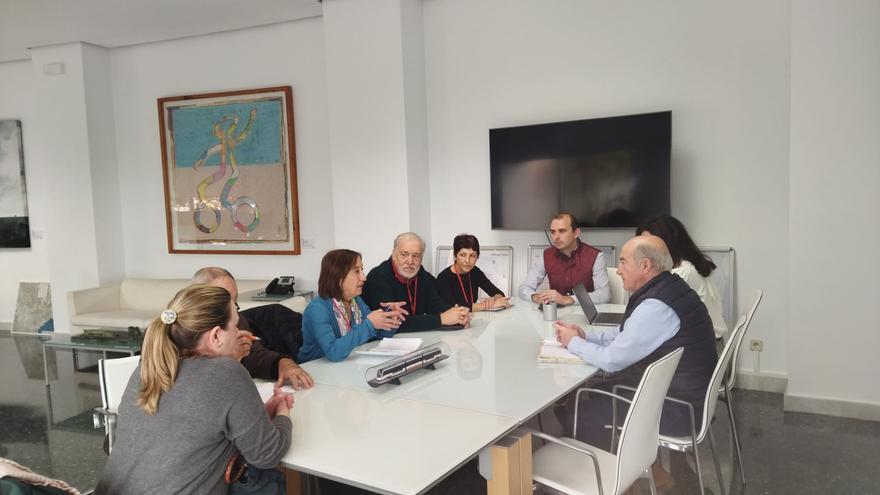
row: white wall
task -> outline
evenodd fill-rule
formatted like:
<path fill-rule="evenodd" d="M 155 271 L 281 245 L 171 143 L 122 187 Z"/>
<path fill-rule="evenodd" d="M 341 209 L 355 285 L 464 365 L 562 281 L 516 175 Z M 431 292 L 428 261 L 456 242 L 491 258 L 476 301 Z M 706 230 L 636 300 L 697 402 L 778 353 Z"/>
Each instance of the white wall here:
<path fill-rule="evenodd" d="M 44 177 L 49 172 L 44 165 L 34 159 L 32 134 L 34 121 L 33 100 L 36 96 L 34 77 L 29 60 L 16 62 L 0 63 L 0 120 L 13 119 L 21 120 L 22 126 L 29 220 L 31 231 L 43 231 L 50 210 Z M 0 249 L 0 322 L 0 329 L 12 322 L 18 291 L 19 281 L 49 281 L 49 274 L 47 248 L 45 239 L 32 239 L 30 248 L 12 249 Z"/>
<path fill-rule="evenodd" d="M 787 265 L 779 259 L 787 248 L 788 165 L 789 15 L 787 2 L 750 1 L 734 3 L 692 1 L 668 3 L 566 0 L 556 2 L 428 0 L 424 6 L 432 235 L 435 244 L 449 244 L 459 232 L 475 233 L 484 245 L 513 244 L 516 258 L 515 281 L 525 277 L 527 245 L 546 243 L 542 233 L 490 231 L 488 128 L 667 110 L 673 111 L 672 213 L 686 224 L 698 244 L 736 247 L 741 306 L 746 289 L 764 288 L 766 297 L 749 335 L 764 340 L 761 371 L 786 372 Z M 587 242 L 620 245 L 630 234 L 621 231 L 585 232 Z M 745 355 L 742 366 L 753 370 L 751 356 Z"/>
<path fill-rule="evenodd" d="M 880 180 L 880 58 L 876 49 L 880 44 L 880 3 L 870 0 L 851 0 L 829 4 L 820 0 L 793 1 L 791 83 L 790 272 L 789 386 L 785 406 L 803 410 L 804 399 L 827 399 L 816 412 L 848 414 L 852 409 L 838 401 L 874 404 L 873 412 L 860 415 L 880 421 L 880 390 L 875 381 L 880 372 L 876 351 L 880 348 L 880 328 L 876 309 L 880 294 L 880 266 L 876 261 L 876 246 L 880 245 L 877 217 Z M 835 262 L 823 270 L 822 263 Z"/>
<path fill-rule="evenodd" d="M 458 232 L 474 232 L 484 244 L 512 244 L 516 251 L 515 280 L 524 278 L 527 245 L 544 243 L 542 233 L 490 230 L 488 128 L 663 110 L 673 110 L 673 214 L 682 219 L 700 245 L 730 245 L 737 249 L 740 310 L 751 288 L 765 289 L 765 298 L 748 336 L 765 341 L 759 371 L 790 375 L 787 400 L 804 398 L 880 405 L 880 396 L 870 379 L 877 371 L 878 326 L 869 311 L 878 298 L 878 269 L 867 254 L 831 271 L 816 268 L 817 260 L 840 259 L 841 250 L 877 244 L 878 234 L 872 223 L 880 177 L 880 95 L 880 62 L 877 58 L 879 6 L 869 0 L 851 0 L 833 7 L 817 0 L 725 3 L 615 4 L 578 0 L 552 2 L 424 0 L 425 110 L 420 107 L 418 8 L 411 0 L 383 0 L 381 15 L 357 1 L 335 0 L 324 5 L 326 18 L 110 50 L 109 60 L 125 273 L 130 276 L 185 277 L 201 265 L 218 264 L 247 279 L 293 272 L 301 285 L 314 288 L 322 253 L 339 243 L 384 258 L 394 234 L 429 214 L 432 245 L 448 244 Z M 167 253 L 156 101 L 157 97 L 282 84 L 293 85 L 302 236 L 316 242 L 300 256 L 171 255 Z M 102 141 L 110 134 L 107 109 L 94 94 L 76 95 L 49 104 L 36 96 L 60 81 L 41 77 L 39 62 L 78 53 L 50 46 L 31 62 L 0 63 L 0 118 L 22 118 L 32 229 L 48 229 L 46 243 L 57 241 L 52 269 L 46 244 L 36 239 L 32 250 L 0 252 L 0 321 L 10 319 L 17 279 L 89 279 L 63 241 L 79 226 L 48 222 L 50 212 L 70 208 L 90 214 L 89 229 L 109 218 L 90 208 L 113 204 L 113 196 L 94 197 L 88 208 L 54 196 L 58 173 L 68 173 L 63 151 L 72 148 L 77 172 L 92 159 L 101 171 L 113 159 Z M 85 73 L 86 93 L 102 90 L 103 54 L 80 48 L 80 58 L 96 70 Z M 105 136 L 82 138 L 81 134 L 47 144 L 79 115 Z M 429 189 L 419 197 L 421 141 L 419 120 L 426 118 Z M 829 325 L 815 317 L 817 308 L 849 311 L 829 345 Z M 586 232 L 587 242 L 622 245 L 626 231 Z M 81 183 L 85 189 L 112 186 L 112 174 Z M 103 234 L 89 231 L 81 244 L 95 252 Z M 750 371 L 759 364 L 747 351 L 741 366 Z M 406 189 L 405 199 L 390 196 L 388 184 Z M 415 202 L 419 211 L 399 211 L 392 206 Z M 369 42 L 357 44 L 368 20 Z"/>
<path fill-rule="evenodd" d="M 298 288 L 315 288 L 321 255 L 333 246 L 333 218 L 328 149 L 328 131 L 323 29 L 320 17 L 250 29 L 111 50 L 112 84 L 124 236 L 126 273 L 130 276 L 161 277 L 189 277 L 199 266 L 221 265 L 240 278 L 270 278 L 279 274 L 294 274 Z M 294 92 L 294 112 L 301 233 L 303 238 L 315 240 L 315 249 L 304 248 L 300 256 L 208 255 L 171 254 L 167 252 L 161 157 L 156 100 L 160 97 L 291 84 Z"/>

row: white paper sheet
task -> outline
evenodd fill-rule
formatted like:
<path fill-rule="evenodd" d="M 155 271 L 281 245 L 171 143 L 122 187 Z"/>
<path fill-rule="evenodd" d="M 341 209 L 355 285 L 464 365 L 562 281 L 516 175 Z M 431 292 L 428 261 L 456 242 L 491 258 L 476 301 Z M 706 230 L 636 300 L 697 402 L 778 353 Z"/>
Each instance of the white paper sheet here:
<path fill-rule="evenodd" d="M 364 350 L 357 350 L 354 352 L 360 355 L 385 356 L 400 356 L 416 350 L 422 345 L 422 338 L 388 338 L 382 340 L 374 347 Z"/>

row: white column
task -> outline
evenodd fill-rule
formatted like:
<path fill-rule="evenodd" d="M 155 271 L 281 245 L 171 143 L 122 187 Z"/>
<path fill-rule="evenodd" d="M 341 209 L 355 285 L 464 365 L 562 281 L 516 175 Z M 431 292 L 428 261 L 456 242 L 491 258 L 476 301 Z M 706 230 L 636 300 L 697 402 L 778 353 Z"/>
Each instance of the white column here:
<path fill-rule="evenodd" d="M 429 239 L 429 208 L 425 119 L 423 25 L 420 0 L 332 0 L 324 2 L 324 24 L 328 91 L 329 135 L 332 170 L 335 245 L 363 252 L 366 269 L 379 263 L 390 254 L 393 237 L 400 232 L 413 230 Z"/>
<path fill-rule="evenodd" d="M 46 171 L 42 174 L 50 204 L 50 212 L 44 233 L 47 247 L 54 319 L 57 332 L 68 332 L 67 291 L 96 286 L 121 277 L 124 272 L 118 189 L 109 66 L 105 49 L 78 43 L 70 43 L 31 49 L 36 94 L 31 138 L 33 142 L 32 158 Z"/>
<path fill-rule="evenodd" d="M 109 50 L 95 45 L 82 44 L 86 117 L 89 150 L 94 218 L 95 225 L 98 277 L 100 285 L 120 281 L 125 276 L 123 228 L 139 229 L 137 225 L 124 225 L 122 218 L 116 139 Z"/>

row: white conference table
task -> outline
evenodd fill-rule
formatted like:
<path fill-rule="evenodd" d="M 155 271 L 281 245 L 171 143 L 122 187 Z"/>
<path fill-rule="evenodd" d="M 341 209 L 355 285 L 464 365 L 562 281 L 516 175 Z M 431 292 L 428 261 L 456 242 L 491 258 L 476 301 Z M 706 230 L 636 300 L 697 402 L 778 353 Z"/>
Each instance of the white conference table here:
<path fill-rule="evenodd" d="M 294 432 L 292 446 L 280 463 L 290 469 L 331 479 L 381 493 L 396 494 L 418 494 L 427 490 L 457 468 L 580 385 L 598 370 L 586 364 L 550 364 L 537 362 L 540 341 L 553 335 L 551 323 L 545 322 L 533 304 L 517 301 L 517 305 L 504 311 L 475 313 L 471 327 L 465 330 L 404 333 L 399 337 L 420 337 L 425 345 L 443 340 L 450 349 L 450 358 L 437 364 L 435 370 L 421 370 L 402 378 L 402 384 L 372 388 L 366 383 L 365 371 L 384 359 L 353 354 L 338 364 L 322 358 L 302 365 L 316 381 L 314 389 L 296 392 L 293 413 Z M 586 319 L 577 305 L 559 309 L 558 318 L 586 326 Z M 264 398 L 271 394 L 273 384 L 266 382 L 257 384 Z M 599 305 L 599 311 L 623 311 L 622 305 Z M 368 349 L 377 343 L 367 343 L 357 349 Z"/>

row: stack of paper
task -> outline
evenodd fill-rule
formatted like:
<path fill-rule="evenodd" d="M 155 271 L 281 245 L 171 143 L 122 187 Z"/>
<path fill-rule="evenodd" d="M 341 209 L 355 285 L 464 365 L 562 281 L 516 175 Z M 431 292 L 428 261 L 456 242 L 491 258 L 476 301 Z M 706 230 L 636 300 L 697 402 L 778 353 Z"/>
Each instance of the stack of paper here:
<path fill-rule="evenodd" d="M 378 345 L 367 350 L 357 350 L 356 353 L 362 355 L 387 356 L 400 356 L 417 350 L 422 344 L 422 338 L 387 338 L 380 341 Z"/>
<path fill-rule="evenodd" d="M 538 362 L 551 363 L 559 363 L 582 364 L 583 362 L 578 356 L 570 352 L 559 344 L 559 342 L 554 339 L 548 339 L 542 341 L 537 359 Z"/>

